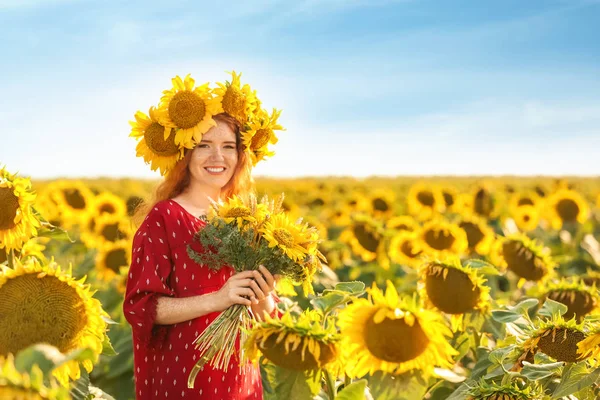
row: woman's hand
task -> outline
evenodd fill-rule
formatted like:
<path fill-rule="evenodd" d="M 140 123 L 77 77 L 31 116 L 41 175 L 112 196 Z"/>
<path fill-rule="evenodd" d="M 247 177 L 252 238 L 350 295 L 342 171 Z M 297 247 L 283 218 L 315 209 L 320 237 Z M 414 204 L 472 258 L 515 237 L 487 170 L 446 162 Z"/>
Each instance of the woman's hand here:
<path fill-rule="evenodd" d="M 276 306 L 273 298 L 271 295 L 275 289 L 277 280 L 280 279 L 278 275 L 273 276 L 263 265 L 260 265 L 258 270 L 252 271 L 254 274 L 252 284 L 251 282 L 251 287 L 258 301 L 252 304 L 251 306 L 253 314 L 259 319 L 262 319 L 263 313 L 271 314 Z"/>
<path fill-rule="evenodd" d="M 214 293 L 217 310 L 222 311 L 235 304 L 241 304 L 246 306 L 250 306 L 259 302 L 256 293 L 252 287 L 252 283 L 257 284 L 252 280 L 256 271 L 244 271 L 231 276 L 228 280 L 218 291 Z"/>

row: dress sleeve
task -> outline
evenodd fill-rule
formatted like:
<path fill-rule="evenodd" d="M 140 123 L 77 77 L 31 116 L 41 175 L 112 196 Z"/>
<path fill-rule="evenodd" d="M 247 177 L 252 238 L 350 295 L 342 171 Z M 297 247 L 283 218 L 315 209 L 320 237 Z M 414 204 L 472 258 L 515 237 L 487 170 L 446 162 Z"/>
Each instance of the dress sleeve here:
<path fill-rule="evenodd" d="M 169 286 L 169 276 L 172 270 L 173 263 L 171 259 L 171 252 L 167 238 L 164 219 L 157 210 L 153 209 L 137 232 L 133 240 L 132 261 L 129 271 L 123 311 L 127 320 L 132 326 L 133 334 L 143 343 L 150 345 L 161 342 L 168 330 L 168 326 L 155 325 L 157 302 L 159 297 L 166 296 L 174 296 L 174 292 Z"/>

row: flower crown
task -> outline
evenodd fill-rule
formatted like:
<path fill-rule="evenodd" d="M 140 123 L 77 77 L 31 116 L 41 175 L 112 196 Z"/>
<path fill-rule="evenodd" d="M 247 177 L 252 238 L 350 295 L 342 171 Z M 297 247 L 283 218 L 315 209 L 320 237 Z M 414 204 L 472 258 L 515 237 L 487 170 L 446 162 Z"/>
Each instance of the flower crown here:
<path fill-rule="evenodd" d="M 239 122 L 244 150 L 250 158 L 254 166 L 260 161 L 275 154 L 268 147 L 279 141 L 274 131 L 285 130 L 277 121 L 281 112 L 274 108 L 271 114 L 262 108 L 262 104 L 248 84 L 241 85 L 240 76 L 233 71 L 231 82 L 217 82 L 217 88 L 210 88 L 208 82 L 198 87 L 189 74 L 183 80 L 178 76 L 172 79 L 173 88 L 165 90 L 158 106 L 149 108 L 149 116 L 139 110 L 135 115 L 135 121 L 129 121 L 132 128 L 130 135 L 138 140 L 136 155 L 143 158 L 153 171 L 159 169 L 162 176 L 166 175 L 185 154 L 186 149 L 192 149 L 201 141 L 203 134 L 216 124 L 213 116 L 225 112 Z"/>

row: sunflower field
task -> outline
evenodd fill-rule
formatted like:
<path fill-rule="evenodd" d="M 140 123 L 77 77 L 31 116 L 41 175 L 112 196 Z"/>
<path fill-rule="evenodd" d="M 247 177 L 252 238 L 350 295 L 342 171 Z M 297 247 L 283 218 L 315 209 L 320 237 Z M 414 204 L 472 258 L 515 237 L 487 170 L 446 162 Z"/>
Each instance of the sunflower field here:
<path fill-rule="evenodd" d="M 328 263 L 316 266 L 311 295 L 284 279 L 278 285 L 280 315 L 254 324 L 245 344 L 246 356 L 260 363 L 265 399 L 377 400 L 450 399 L 512 400 L 521 399 L 600 399 L 600 183 L 597 179 L 509 178 L 438 178 L 397 178 L 257 179 L 257 193 L 273 196 L 284 193 L 283 209 L 317 228 L 323 241 L 318 246 Z M 33 181 L 6 168 L 0 169 L 0 399 L 134 399 L 132 332 L 123 315 L 122 304 L 131 256 L 132 237 L 136 229 L 131 218 L 137 206 L 149 197 L 157 181 L 127 179 Z"/>

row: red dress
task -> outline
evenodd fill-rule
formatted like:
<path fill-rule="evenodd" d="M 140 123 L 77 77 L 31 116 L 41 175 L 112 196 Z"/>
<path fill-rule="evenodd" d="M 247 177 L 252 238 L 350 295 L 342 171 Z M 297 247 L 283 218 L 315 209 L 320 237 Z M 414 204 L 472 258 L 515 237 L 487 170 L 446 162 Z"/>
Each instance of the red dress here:
<path fill-rule="evenodd" d="M 168 200 L 157 203 L 138 230 L 133 241 L 132 257 L 123 309 L 125 316 L 133 329 L 134 365 L 136 399 L 216 399 L 254 400 L 263 398 L 259 367 L 248 363 L 240 370 L 236 363 L 225 373 L 206 365 L 196 378 L 194 389 L 188 389 L 187 384 L 189 373 L 199 357 L 193 345 L 193 340 L 220 314 L 216 312 L 192 320 L 172 325 L 155 325 L 157 299 L 161 296 L 186 297 L 218 291 L 235 271 L 229 267 L 224 267 L 215 272 L 192 261 L 187 254 L 187 245 L 192 242 L 193 234 L 205 223 L 189 213 L 175 201 Z"/>

